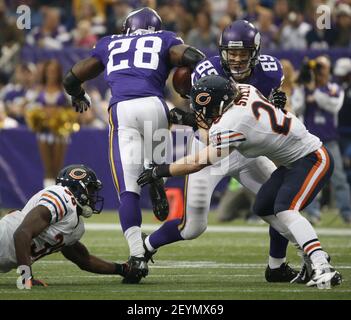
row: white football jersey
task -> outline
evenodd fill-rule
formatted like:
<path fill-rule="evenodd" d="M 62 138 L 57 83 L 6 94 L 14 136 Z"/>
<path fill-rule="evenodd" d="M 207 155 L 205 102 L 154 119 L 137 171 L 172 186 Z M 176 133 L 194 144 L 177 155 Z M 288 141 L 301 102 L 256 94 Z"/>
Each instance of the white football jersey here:
<path fill-rule="evenodd" d="M 47 207 L 51 214 L 51 218 L 50 225 L 42 233 L 32 240 L 31 247 L 31 256 L 32 262 L 40 258 L 53 252 L 61 250 L 65 245 L 71 245 L 80 240 L 84 233 L 84 224 L 82 219 L 77 213 L 77 209 L 76 201 L 68 188 L 55 185 L 46 188 L 40 191 L 31 198 L 22 210 L 15 211 L 8 214 L 0 220 L 0 271 L 5 272 L 17 267 L 16 255 L 13 238 L 14 233 L 25 217 L 32 209 L 39 205 Z"/>
<path fill-rule="evenodd" d="M 209 138 L 212 145 L 219 149 L 231 147 L 235 147 L 241 153 L 246 157 L 251 157 L 266 156 L 277 165 L 283 165 L 287 166 L 293 162 L 320 148 L 322 144 L 319 138 L 309 133 L 304 124 L 291 113 L 275 108 L 255 87 L 245 84 L 240 84 L 239 88 L 243 95 L 240 100 L 224 113 L 217 123 L 214 123 L 210 129 Z"/>

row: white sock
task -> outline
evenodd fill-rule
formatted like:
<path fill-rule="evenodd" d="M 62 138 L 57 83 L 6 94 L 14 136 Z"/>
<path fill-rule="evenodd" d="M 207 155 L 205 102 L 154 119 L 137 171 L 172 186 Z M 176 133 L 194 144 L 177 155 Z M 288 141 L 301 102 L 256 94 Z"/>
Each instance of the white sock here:
<path fill-rule="evenodd" d="M 311 260 L 314 265 L 318 264 L 325 263 L 327 262 L 326 257 L 326 253 L 322 250 L 316 250 L 318 251 L 314 251 L 310 256 L 310 258 Z"/>
<path fill-rule="evenodd" d="M 286 262 L 286 258 L 276 258 L 269 256 L 269 259 L 268 264 L 271 269 L 276 269 L 280 267 L 281 265 L 282 264 Z"/>
<path fill-rule="evenodd" d="M 130 251 L 130 256 L 141 257 L 143 257 L 145 252 L 141 235 L 141 228 L 137 226 L 135 226 L 128 228 L 124 233 L 124 235 L 128 243 Z"/>
<path fill-rule="evenodd" d="M 270 215 L 266 216 L 260 217 L 269 224 L 277 231 L 283 236 L 287 239 L 293 244 L 295 245 L 297 244 L 296 240 L 289 230 L 285 225 L 280 222 L 276 215 Z"/>
<path fill-rule="evenodd" d="M 321 262 L 321 255 L 317 254 L 314 254 L 319 251 L 323 252 L 324 262 L 326 261 L 326 254 L 320 249 L 322 249 L 316 233 L 314 229 L 307 219 L 302 216 L 298 211 L 292 210 L 288 210 L 277 213 L 278 220 L 287 227 L 296 240 L 299 245 L 304 251 L 311 259 L 312 263 L 316 263 L 313 260 Z M 315 256 L 315 258 L 312 257 Z"/>
<path fill-rule="evenodd" d="M 148 251 L 153 252 L 157 250 L 153 248 L 150 243 L 149 238 L 151 236 L 147 236 L 145 240 L 145 245 L 148 250 Z"/>

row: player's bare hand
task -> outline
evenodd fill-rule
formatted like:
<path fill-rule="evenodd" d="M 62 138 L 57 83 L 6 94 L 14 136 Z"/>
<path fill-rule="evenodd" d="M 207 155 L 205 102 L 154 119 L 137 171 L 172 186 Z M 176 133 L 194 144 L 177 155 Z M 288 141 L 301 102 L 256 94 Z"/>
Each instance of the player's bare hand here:
<path fill-rule="evenodd" d="M 31 280 L 32 286 L 37 286 L 48 287 L 48 284 L 42 280 L 32 278 Z"/>
<path fill-rule="evenodd" d="M 73 95 L 72 98 L 72 106 L 75 108 L 76 112 L 82 113 L 86 111 L 90 108 L 91 104 L 91 99 L 87 93 L 86 93 L 83 89 L 79 95 L 79 96 L 74 97 Z"/>

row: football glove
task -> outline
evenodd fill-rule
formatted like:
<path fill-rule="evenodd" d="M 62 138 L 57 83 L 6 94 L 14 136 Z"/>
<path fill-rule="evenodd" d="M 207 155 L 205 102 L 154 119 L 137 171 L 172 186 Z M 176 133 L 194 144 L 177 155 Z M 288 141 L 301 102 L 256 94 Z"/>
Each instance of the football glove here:
<path fill-rule="evenodd" d="M 282 91 L 278 89 L 273 89 L 270 95 L 270 99 L 269 100 L 273 103 L 275 107 L 280 109 L 284 109 L 286 104 L 287 98 L 285 92 Z"/>
<path fill-rule="evenodd" d="M 174 108 L 170 110 L 170 122 L 173 124 L 186 125 L 192 127 L 195 132 L 198 128 L 195 114 L 191 112 L 186 112 L 178 108 Z"/>
<path fill-rule="evenodd" d="M 149 185 L 149 193 L 152 204 L 153 212 L 155 216 L 159 221 L 163 221 L 166 220 L 169 214 L 169 206 L 166 194 L 164 187 L 164 183 L 163 178 L 161 178 L 156 180 Z"/>
<path fill-rule="evenodd" d="M 83 112 L 88 110 L 89 107 L 90 109 L 91 103 L 91 99 L 84 89 L 82 89 L 80 94 L 77 96 L 72 96 L 72 106 L 75 108 L 76 112 L 83 113 Z"/>
<path fill-rule="evenodd" d="M 157 175 L 156 170 L 157 166 L 153 166 L 155 167 L 148 168 L 143 171 L 138 178 L 137 183 L 142 187 L 143 187 L 147 184 L 152 183 L 161 178 Z"/>

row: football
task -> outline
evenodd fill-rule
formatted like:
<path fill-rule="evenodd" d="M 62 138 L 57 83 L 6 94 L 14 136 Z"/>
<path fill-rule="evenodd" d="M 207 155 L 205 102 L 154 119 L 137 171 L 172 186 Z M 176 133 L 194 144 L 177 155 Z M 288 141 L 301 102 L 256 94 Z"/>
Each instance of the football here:
<path fill-rule="evenodd" d="M 180 94 L 180 95 L 184 97 L 190 94 L 191 84 L 191 76 L 192 70 L 188 67 L 178 67 L 175 71 L 173 77 L 173 86 L 176 92 Z"/>

